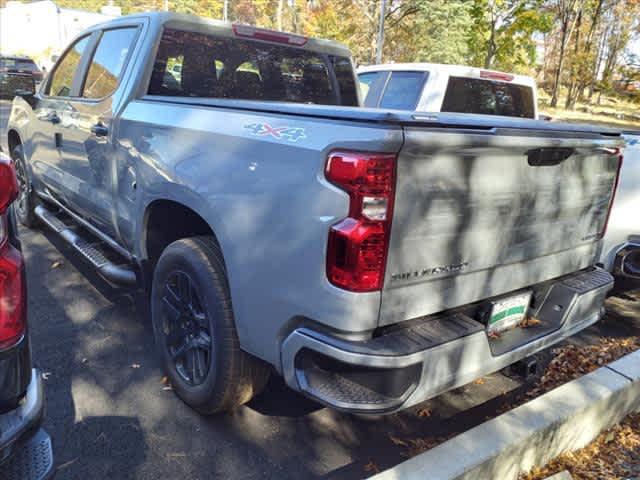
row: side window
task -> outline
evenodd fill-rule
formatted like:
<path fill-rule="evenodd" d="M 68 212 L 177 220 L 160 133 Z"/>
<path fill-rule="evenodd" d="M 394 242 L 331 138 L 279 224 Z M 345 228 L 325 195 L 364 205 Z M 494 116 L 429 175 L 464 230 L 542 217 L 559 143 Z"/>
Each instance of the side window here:
<path fill-rule="evenodd" d="M 86 98 L 98 99 L 111 95 L 115 90 L 136 34 L 137 28 L 121 28 L 104 31 L 91 62 L 85 82 L 82 96 Z"/>
<path fill-rule="evenodd" d="M 359 86 L 362 98 L 366 107 L 376 107 L 378 103 L 380 93 L 384 85 L 384 81 L 386 81 L 387 72 L 367 72 L 359 74 L 358 78 L 359 82 Z"/>
<path fill-rule="evenodd" d="M 64 57 L 57 65 L 53 73 L 46 92 L 47 95 L 56 96 L 68 96 L 70 95 L 75 73 L 78 67 L 83 53 L 89 41 L 89 35 L 78 40 L 67 52 Z"/>
<path fill-rule="evenodd" d="M 393 72 L 387 86 L 380 105 L 381 108 L 386 108 L 404 110 L 415 110 L 420 95 L 426 78 L 425 73 L 421 72 Z"/>

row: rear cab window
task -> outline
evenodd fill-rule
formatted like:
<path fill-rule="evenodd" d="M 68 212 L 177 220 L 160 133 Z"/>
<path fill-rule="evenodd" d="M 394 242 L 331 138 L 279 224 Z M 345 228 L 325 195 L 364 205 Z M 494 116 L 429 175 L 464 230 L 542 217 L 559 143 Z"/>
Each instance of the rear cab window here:
<path fill-rule="evenodd" d="M 153 95 L 238 99 L 352 106 L 358 106 L 358 94 L 351 60 L 347 57 L 341 57 L 284 45 L 192 32 L 166 28 L 162 35 L 147 94 Z"/>
<path fill-rule="evenodd" d="M 531 87 L 524 85 L 499 81 L 477 78 L 460 77 L 450 76 L 441 109 L 442 112 L 469 113 L 527 118 L 535 118 L 534 94 Z"/>

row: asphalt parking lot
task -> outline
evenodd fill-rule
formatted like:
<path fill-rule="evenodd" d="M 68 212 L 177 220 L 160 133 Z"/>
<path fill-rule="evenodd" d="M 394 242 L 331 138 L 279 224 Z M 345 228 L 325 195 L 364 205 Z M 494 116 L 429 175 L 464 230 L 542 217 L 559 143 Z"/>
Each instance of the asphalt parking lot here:
<path fill-rule="evenodd" d="M 274 377 L 263 394 L 233 414 L 202 418 L 187 407 L 166 387 L 156 354 L 144 295 L 111 287 L 51 232 L 20 230 L 27 263 L 30 326 L 35 364 L 44 371 L 48 405 L 45 426 L 53 438 L 57 468 L 57 479 L 147 479 L 306 478 L 351 479 L 363 477 L 402 461 L 407 455 L 406 439 L 436 440 L 466 430 L 507 406 L 524 387 L 520 381 L 496 374 L 442 396 L 401 414 L 376 418 L 363 418 L 331 411 L 287 389 L 280 379 Z M 636 335 L 640 328 L 640 301 L 627 293 L 634 285 L 622 285 L 612 300 L 616 312 L 572 341 L 586 343 L 597 341 L 599 337 Z M 6 122 L 6 104 L 0 114 Z"/>
<path fill-rule="evenodd" d="M 367 473 L 365 466 L 372 460 L 381 468 L 402 460 L 405 449 L 390 438 L 447 436 L 454 430 L 463 430 L 480 421 L 501 403 L 496 393 L 516 388 L 518 383 L 501 375 L 492 376 L 483 384 L 457 390 L 430 403 L 429 408 L 435 412 L 430 418 L 419 418 L 415 409 L 404 414 L 374 419 L 364 419 L 328 410 L 288 390 L 278 378 L 272 379 L 265 393 L 234 414 L 204 418 L 191 411 L 162 383 L 162 373 L 155 355 L 151 329 L 143 298 L 111 287 L 103 281 L 57 238 L 48 232 L 21 230 L 28 269 L 29 313 L 35 363 L 45 372 L 48 407 L 45 426 L 53 436 L 59 479 L 152 478 L 206 479 L 211 478 L 360 478 Z"/>
<path fill-rule="evenodd" d="M 48 407 L 45 425 L 53 438 L 59 479 L 122 479 L 313 478 L 359 479 L 371 473 L 366 465 L 387 468 L 403 460 L 409 450 L 396 439 L 421 439 L 430 441 L 468 429 L 509 404 L 516 392 L 521 391 L 520 383 L 497 373 L 484 379 L 483 384 L 471 384 L 398 415 L 367 419 L 328 410 L 288 390 L 280 380 L 274 377 L 263 394 L 234 414 L 203 418 L 189 409 L 162 383 L 162 374 L 156 357 L 144 297 L 110 287 L 52 233 L 21 230 L 28 270 L 29 314 L 35 363 L 45 372 Z M 640 331 L 640 302 L 622 290 L 612 299 L 618 312 L 585 332 L 574 341 L 590 343 L 603 336 L 628 336 Z"/>

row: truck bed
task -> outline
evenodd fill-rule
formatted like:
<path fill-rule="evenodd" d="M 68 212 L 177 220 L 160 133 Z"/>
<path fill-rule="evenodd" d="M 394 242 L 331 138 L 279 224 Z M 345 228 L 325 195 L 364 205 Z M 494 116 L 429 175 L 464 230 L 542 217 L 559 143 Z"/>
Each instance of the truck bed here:
<path fill-rule="evenodd" d="M 619 131 L 595 126 L 556 123 L 516 118 L 442 113 L 432 114 L 374 109 L 246 101 L 165 97 L 144 97 L 138 104 L 172 105 L 180 110 L 205 113 L 215 111 L 254 118 L 274 125 L 283 123 L 304 126 L 308 138 L 281 146 L 284 155 L 304 155 L 310 162 L 317 175 L 323 175 L 325 155 L 336 147 L 380 151 L 381 146 L 353 139 L 385 138 L 388 144 L 383 148 L 398 152 L 395 203 L 384 287 L 379 296 L 380 308 L 376 324 L 382 326 L 412 319 L 509 292 L 586 268 L 596 263 L 618 164 L 617 148 L 624 144 Z M 535 165 L 535 152 L 567 152 L 567 158 Z M 278 156 L 273 138 L 261 137 L 258 142 L 269 146 L 271 157 Z M 344 125 L 342 142 L 336 143 L 335 128 Z M 378 129 L 388 130 L 381 136 Z"/>

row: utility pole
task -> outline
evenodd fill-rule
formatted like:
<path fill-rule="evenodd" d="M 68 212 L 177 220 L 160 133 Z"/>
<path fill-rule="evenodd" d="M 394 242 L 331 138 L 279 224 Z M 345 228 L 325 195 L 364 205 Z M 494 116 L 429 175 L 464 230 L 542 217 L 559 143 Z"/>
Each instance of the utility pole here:
<path fill-rule="evenodd" d="M 223 5 L 223 21 L 227 22 L 228 20 L 228 0 L 224 0 Z"/>
<path fill-rule="evenodd" d="M 379 25 L 378 35 L 377 39 L 376 58 L 376 63 L 381 65 L 382 61 L 382 55 L 384 40 L 384 29 L 386 9 L 386 0 L 381 0 L 381 5 Z"/>

